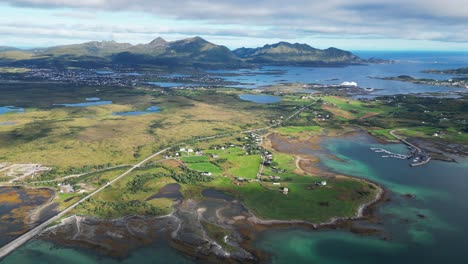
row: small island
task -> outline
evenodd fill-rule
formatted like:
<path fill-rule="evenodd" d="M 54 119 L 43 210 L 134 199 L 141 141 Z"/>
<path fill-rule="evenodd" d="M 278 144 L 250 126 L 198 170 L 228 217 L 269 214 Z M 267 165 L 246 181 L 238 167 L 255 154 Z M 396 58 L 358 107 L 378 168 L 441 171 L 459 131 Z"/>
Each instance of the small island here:
<path fill-rule="evenodd" d="M 416 78 L 406 75 L 399 75 L 401 76 L 391 77 L 372 77 L 370 78 L 385 80 L 398 81 L 415 83 L 416 84 L 420 84 L 438 86 L 442 86 L 460 88 L 468 88 L 468 78 L 464 77 L 459 77 L 445 80 L 441 80 L 422 78 Z M 451 73 L 446 73 L 449 74 Z"/>

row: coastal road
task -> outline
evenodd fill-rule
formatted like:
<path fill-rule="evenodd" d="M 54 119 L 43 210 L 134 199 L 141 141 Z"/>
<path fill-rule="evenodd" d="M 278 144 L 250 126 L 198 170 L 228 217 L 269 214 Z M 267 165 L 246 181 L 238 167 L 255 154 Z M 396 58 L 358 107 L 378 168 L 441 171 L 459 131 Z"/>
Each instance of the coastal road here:
<path fill-rule="evenodd" d="M 133 166 L 128 170 L 109 182 L 103 186 L 94 191 L 56 215 L 24 234 L 9 243 L 1 248 L 0 249 L 0 260 L 6 256 L 16 249 L 40 233 L 44 229 L 51 224 L 58 220 L 79 205 L 83 203 L 92 197 L 100 192 L 108 186 L 129 174 L 130 173 L 137 168 L 138 168 L 151 159 L 169 150 L 169 148 L 166 148 L 148 157 L 139 163 Z"/>
<path fill-rule="evenodd" d="M 61 218 L 71 211 L 79 205 L 83 203 L 103 190 L 108 186 L 119 180 L 127 175 L 137 168 L 141 167 L 145 163 L 151 159 L 169 150 L 170 146 L 164 149 L 157 152 L 146 158 L 123 173 L 103 186 L 97 189 L 80 200 L 68 207 L 64 210 L 36 227 L 7 244 L 0 249 L 0 259 L 2 259 L 19 247 L 37 235 L 43 230 L 53 223 Z M 297 115 L 304 110 L 312 105 L 308 105 L 303 107 L 292 114 L 282 121 L 281 121 L 276 124 L 257 129 L 245 130 L 237 133 L 249 133 L 261 130 L 266 130 L 278 126 L 291 119 Z M 197 141 L 201 141 L 224 137 L 229 136 L 235 133 L 227 133 L 219 135 L 216 135 L 198 139 Z"/>
<path fill-rule="evenodd" d="M 392 136 L 396 138 L 403 143 L 415 149 L 418 153 L 422 153 L 422 150 L 418 147 L 411 143 L 407 141 L 401 137 L 395 134 L 395 132 L 401 130 L 406 130 L 404 129 L 395 129 L 391 131 L 388 133 L 392 135 Z"/>

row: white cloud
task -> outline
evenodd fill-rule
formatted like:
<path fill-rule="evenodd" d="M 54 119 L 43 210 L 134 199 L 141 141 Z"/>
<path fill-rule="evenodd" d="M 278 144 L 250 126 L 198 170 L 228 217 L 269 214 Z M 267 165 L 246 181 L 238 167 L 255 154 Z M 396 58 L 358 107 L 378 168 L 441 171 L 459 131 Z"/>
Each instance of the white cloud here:
<path fill-rule="evenodd" d="M 104 11 L 115 11 L 139 12 L 175 20 L 196 21 L 198 25 L 193 27 L 172 25 L 171 26 L 149 27 L 134 25 L 122 25 L 110 27 L 105 25 L 94 26 L 93 23 L 76 25 L 68 24 L 62 29 L 75 33 L 68 33 L 82 36 L 83 38 L 113 34 L 118 37 L 124 34 L 138 36 L 163 34 L 219 36 L 230 37 L 300 39 L 308 36 L 331 37 L 339 36 L 353 38 L 357 36 L 365 38 L 390 38 L 416 40 L 433 40 L 451 42 L 468 42 L 468 15 L 467 0 L 313 0 L 203 0 L 194 1 L 190 0 L 165 1 L 145 0 L 81 0 L 77 1 L 67 0 L 3 0 L 13 6 L 47 9 L 56 8 L 61 10 L 55 14 L 59 16 L 87 20 L 97 19 L 93 12 Z M 2 29 L 8 25 L 1 25 L 0 34 L 6 34 Z M 43 29 L 43 34 L 55 34 Z M 226 25 L 226 29 L 220 29 L 221 25 Z M 70 11 L 62 11 L 63 7 Z"/>

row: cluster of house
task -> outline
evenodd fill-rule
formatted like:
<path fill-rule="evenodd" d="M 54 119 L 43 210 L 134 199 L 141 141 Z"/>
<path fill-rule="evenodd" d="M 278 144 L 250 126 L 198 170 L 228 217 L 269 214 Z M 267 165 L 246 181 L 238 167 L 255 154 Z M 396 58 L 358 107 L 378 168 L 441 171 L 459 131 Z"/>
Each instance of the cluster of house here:
<path fill-rule="evenodd" d="M 228 143 L 224 145 L 213 145 L 209 147 L 209 149 L 216 150 L 225 150 L 232 147 L 236 147 L 236 145 L 229 143 Z"/>
<path fill-rule="evenodd" d="M 203 154 L 203 152 L 201 150 L 195 149 L 189 147 L 185 147 L 177 150 L 172 150 L 172 153 L 167 154 L 163 157 L 166 159 L 183 156 L 183 155 L 187 155 L 188 156 L 192 154 L 196 156 L 202 156 Z"/>
<path fill-rule="evenodd" d="M 83 84 L 97 86 L 135 86 L 139 83 L 135 75 L 123 74 L 116 73 L 108 74 L 101 74 L 97 71 L 92 69 L 88 70 L 68 70 L 64 71 L 53 69 L 31 68 L 25 76 L 26 78 L 37 79 L 66 82 L 77 84 Z"/>
<path fill-rule="evenodd" d="M 260 146 L 262 142 L 262 139 L 260 135 L 253 133 L 249 133 L 248 135 L 244 137 L 245 142 L 246 141 L 242 147 L 242 149 L 246 151 L 245 154 L 248 155 L 257 154 L 261 153 L 261 152 L 263 148 L 261 147 Z"/>
<path fill-rule="evenodd" d="M 273 156 L 269 151 L 265 151 L 263 155 L 262 156 L 262 157 L 264 161 L 264 165 L 269 166 L 272 164 L 273 160 Z"/>

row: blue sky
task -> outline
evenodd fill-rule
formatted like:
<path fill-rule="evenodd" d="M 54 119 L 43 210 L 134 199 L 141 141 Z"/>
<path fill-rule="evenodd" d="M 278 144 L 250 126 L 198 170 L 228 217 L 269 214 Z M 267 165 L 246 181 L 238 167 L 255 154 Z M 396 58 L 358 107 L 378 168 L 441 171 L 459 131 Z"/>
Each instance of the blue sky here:
<path fill-rule="evenodd" d="M 200 36 L 212 42 L 233 48 L 258 46 L 283 40 L 291 42 L 301 42 L 319 48 L 335 47 L 352 50 L 449 50 L 468 51 L 468 0 L 395 0 L 391 1 L 375 0 L 259 0 L 255 1 L 247 0 L 179 0 L 175 1 L 139 0 L 3 0 L 0 4 L 0 46 L 39 47 L 67 44 L 98 40 L 114 40 L 119 42 L 146 43 L 159 36 L 171 41 L 187 37 Z"/>

